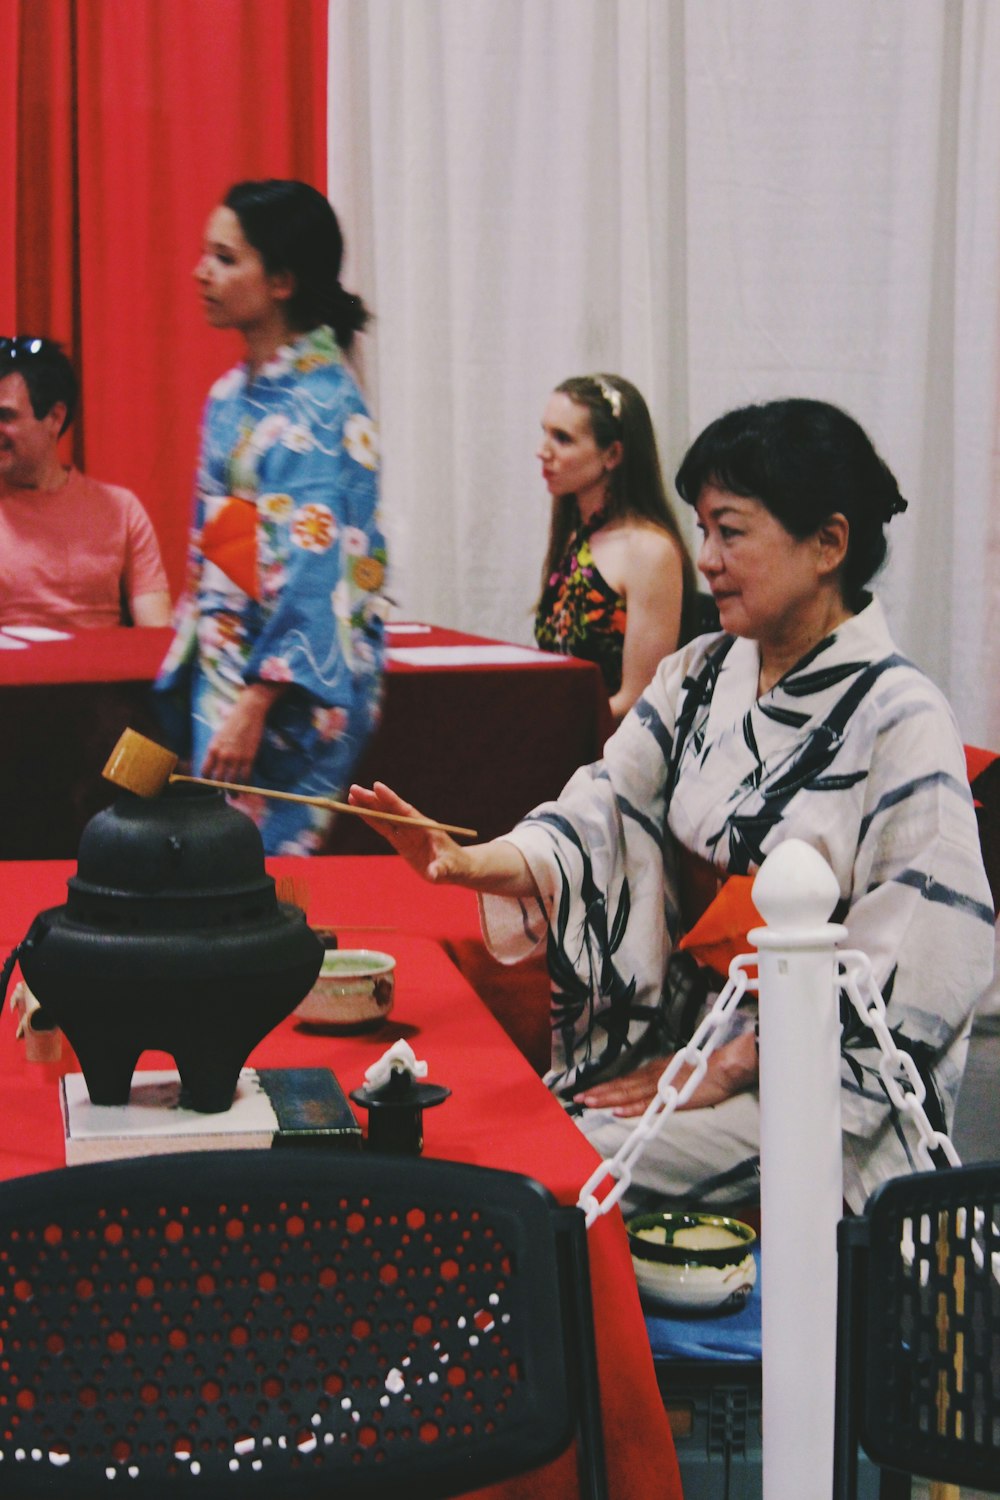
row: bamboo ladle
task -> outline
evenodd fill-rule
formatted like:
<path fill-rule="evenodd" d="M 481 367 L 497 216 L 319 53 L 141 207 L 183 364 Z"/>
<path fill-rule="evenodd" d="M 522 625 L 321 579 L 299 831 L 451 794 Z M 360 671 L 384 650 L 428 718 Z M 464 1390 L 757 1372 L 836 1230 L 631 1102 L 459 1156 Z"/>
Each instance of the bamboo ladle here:
<path fill-rule="evenodd" d="M 331 798 L 301 794 L 175 773 L 177 755 L 128 727 L 123 732 L 101 774 L 112 783 L 142 797 L 156 797 L 170 782 L 181 782 L 301 803 L 371 819 L 400 824 L 416 825 L 431 831 L 441 831 L 472 839 L 478 836 L 474 829 L 438 822 L 421 816 L 366 809 Z"/>

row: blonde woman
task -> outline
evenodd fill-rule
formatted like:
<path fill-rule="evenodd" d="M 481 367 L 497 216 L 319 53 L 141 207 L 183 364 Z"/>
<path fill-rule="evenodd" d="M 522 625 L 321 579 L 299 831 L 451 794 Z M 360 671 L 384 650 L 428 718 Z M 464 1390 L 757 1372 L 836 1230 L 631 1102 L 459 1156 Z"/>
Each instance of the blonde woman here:
<path fill-rule="evenodd" d="M 535 624 L 535 638 L 541 648 L 597 662 L 602 672 L 616 722 L 622 719 L 651 679 L 661 659 L 692 633 L 690 617 L 697 604 L 695 572 L 665 491 L 651 418 L 643 397 L 631 383 L 613 374 L 567 378 L 551 395 L 544 411 L 538 456 L 552 501 L 552 519 Z"/>

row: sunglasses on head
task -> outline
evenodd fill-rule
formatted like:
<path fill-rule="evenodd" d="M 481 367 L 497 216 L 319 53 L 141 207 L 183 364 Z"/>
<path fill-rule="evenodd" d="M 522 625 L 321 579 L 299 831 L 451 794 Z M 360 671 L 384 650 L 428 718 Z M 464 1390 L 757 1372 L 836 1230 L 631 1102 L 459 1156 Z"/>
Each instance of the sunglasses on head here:
<path fill-rule="evenodd" d="M 58 347 L 49 340 L 39 337 L 22 335 L 12 337 L 0 336 L 0 360 L 14 361 L 35 357 L 53 352 Z"/>

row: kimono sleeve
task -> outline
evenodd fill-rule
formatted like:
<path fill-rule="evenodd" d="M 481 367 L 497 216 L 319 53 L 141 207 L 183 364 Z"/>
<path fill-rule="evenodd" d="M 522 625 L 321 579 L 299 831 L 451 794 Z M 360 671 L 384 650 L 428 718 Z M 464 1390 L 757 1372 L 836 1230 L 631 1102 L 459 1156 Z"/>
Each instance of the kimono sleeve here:
<path fill-rule="evenodd" d="M 538 904 L 484 896 L 481 907 L 484 935 L 493 954 L 508 963 L 526 955 L 545 938 L 552 993 L 553 1051 L 549 1085 L 562 1088 L 623 1070 L 631 1053 L 657 1027 L 666 969 L 676 924 L 676 898 L 670 841 L 664 838 L 676 695 L 684 675 L 681 665 L 672 657 L 606 746 L 604 759 L 575 773 L 557 801 L 540 806 L 507 837 L 523 852 L 542 898 Z"/>
<path fill-rule="evenodd" d="M 872 962 L 874 976 L 886 1002 L 888 1026 L 899 1047 L 912 1055 L 928 1092 L 924 1107 L 934 1129 L 949 1129 L 963 1067 L 969 1018 L 993 971 L 994 919 L 961 743 L 949 709 L 929 683 L 898 690 L 882 708 L 884 726 L 876 733 L 865 792 L 865 803 L 853 873 L 854 894 L 846 918 L 849 946 L 863 951 Z M 878 1072 L 880 1053 L 870 1029 L 845 1005 L 842 1053 L 842 1099 L 845 1136 L 862 1162 L 880 1131 L 897 1131 L 901 1144 L 912 1128 L 895 1117 Z"/>
<path fill-rule="evenodd" d="M 556 800 L 537 807 L 505 837 L 522 852 L 541 895 L 541 903 L 496 896 L 479 898 L 484 937 L 492 954 L 504 963 L 518 962 L 541 944 L 548 924 L 579 933 L 586 927 L 587 911 L 597 891 L 604 902 L 619 907 L 624 887 L 629 910 L 635 909 L 632 887 L 637 884 L 640 901 L 638 920 L 647 901 L 662 912 L 665 896 L 662 854 L 667 760 L 671 751 L 676 699 L 684 678 L 685 652 L 666 659 L 650 687 L 606 744 L 604 759 L 575 772 Z"/>
<path fill-rule="evenodd" d="M 261 590 L 261 626 L 244 671 L 245 680 L 293 683 L 322 704 L 333 706 L 350 703 L 358 677 L 368 678 L 382 671 L 385 549 L 377 518 L 378 487 L 373 424 L 362 408 L 347 403 L 337 421 L 311 428 L 299 423 L 265 454 L 259 471 L 258 514 L 258 565 Z"/>

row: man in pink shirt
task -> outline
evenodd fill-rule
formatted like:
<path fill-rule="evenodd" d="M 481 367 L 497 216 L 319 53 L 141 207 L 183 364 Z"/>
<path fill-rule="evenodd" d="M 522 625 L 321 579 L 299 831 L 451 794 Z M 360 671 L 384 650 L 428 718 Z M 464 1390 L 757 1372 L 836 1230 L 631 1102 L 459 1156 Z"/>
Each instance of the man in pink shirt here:
<path fill-rule="evenodd" d="M 170 595 L 156 537 L 145 510 L 130 491 L 95 481 L 60 462 L 58 440 L 73 419 L 78 387 L 71 364 L 57 343 L 37 337 L 0 338 L 0 625 L 39 625 L 73 630 L 121 625 L 164 626 L 170 622 Z"/>

